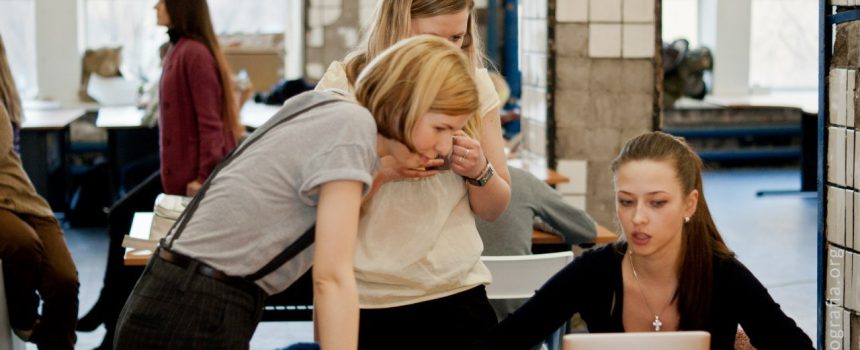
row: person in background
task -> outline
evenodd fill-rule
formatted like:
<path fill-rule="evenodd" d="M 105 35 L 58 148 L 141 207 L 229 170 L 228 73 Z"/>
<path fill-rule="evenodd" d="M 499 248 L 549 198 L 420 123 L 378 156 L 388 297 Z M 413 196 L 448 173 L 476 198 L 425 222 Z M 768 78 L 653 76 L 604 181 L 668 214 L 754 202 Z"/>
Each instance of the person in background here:
<path fill-rule="evenodd" d="M 246 349 L 262 313 L 265 296 L 284 291 L 312 266 L 315 322 L 322 349 L 355 349 L 358 341 L 359 308 L 353 264 L 362 198 L 370 189 L 380 156 L 391 156 L 399 163 L 417 168 L 422 162 L 450 152 L 452 135 L 466 125 L 480 105 L 472 67 L 458 48 L 443 39 L 424 35 L 398 43 L 375 58 L 357 79 L 355 100 L 334 89 L 309 92 L 292 98 L 275 116 L 254 133 L 230 157 L 221 162 L 155 252 L 119 318 L 115 349 Z"/>
<path fill-rule="evenodd" d="M 499 117 L 499 100 L 486 69 L 482 68 L 480 44 L 473 15 L 474 2 L 470 0 L 381 0 L 362 49 L 348 55 L 344 61 L 332 63 L 316 89 L 337 88 L 354 92 L 356 78 L 379 53 L 399 40 L 421 34 L 431 34 L 452 42 L 466 54 L 475 73 L 480 97 L 480 108 L 463 131 L 453 134 L 453 146 L 449 161 L 450 169 L 432 169 L 445 163 L 446 154 L 430 157 L 417 167 L 398 163 L 393 159 L 382 159 L 383 168 L 376 175 L 370 198 L 365 200 L 360 226 L 355 262 L 361 310 L 359 349 L 398 349 L 409 343 L 412 349 L 443 349 L 455 344 L 464 344 L 473 337 L 485 331 L 497 322 L 483 286 L 491 281 L 490 272 L 480 259 L 482 244 L 475 225 L 475 216 L 490 221 L 502 214 L 510 199 L 510 177 L 507 167 Z M 421 97 L 422 91 L 410 91 Z"/>
<path fill-rule="evenodd" d="M 498 93 L 501 108 L 500 115 L 501 124 L 504 132 L 503 136 L 505 140 L 510 140 L 520 132 L 520 119 L 519 102 L 516 97 L 511 96 L 511 89 L 504 76 L 496 72 L 490 72 L 490 76 L 493 82 L 495 88 Z"/>
<path fill-rule="evenodd" d="M 77 317 L 79 284 L 77 270 L 66 243 L 63 232 L 49 205 L 36 191 L 22 166 L 19 151 L 19 136 L 23 115 L 20 98 L 10 70 L 3 40 L 0 36 L 0 250 L 10 323 L 14 333 L 23 340 L 35 343 L 39 349 L 73 349 L 76 341 L 75 326 Z M 42 302 L 40 316 L 39 311 L 40 297 Z"/>
<path fill-rule="evenodd" d="M 476 220 L 477 228 L 484 245 L 483 255 L 492 256 L 530 255 L 532 251 L 532 240 L 534 224 L 537 219 L 544 226 L 563 237 L 567 245 L 580 244 L 593 241 L 597 234 L 597 225 L 587 213 L 566 203 L 560 193 L 527 171 L 511 166 L 512 193 L 511 202 L 503 214 L 494 221 Z M 511 300 L 490 300 L 497 317 L 500 321 L 526 301 L 521 299 Z"/>
<path fill-rule="evenodd" d="M 167 27 L 171 44 L 164 60 L 159 94 L 160 130 L 161 176 L 164 193 L 187 196 L 193 196 L 219 161 L 234 148 L 245 132 L 240 122 L 238 102 L 235 97 L 232 76 L 213 29 L 206 0 L 160 0 L 155 6 L 158 24 Z"/>
<path fill-rule="evenodd" d="M 811 340 L 776 304 L 765 288 L 726 246 L 709 212 L 702 187 L 702 161 L 683 140 L 661 132 L 650 132 L 628 140 L 613 163 L 617 218 L 627 240 L 586 252 L 550 279 L 530 300 L 470 348 L 477 349 L 527 349 L 549 335 L 575 313 L 579 313 L 592 333 L 619 332 L 650 332 L 688 330 L 704 330 L 711 334 L 711 350 L 733 349 L 740 324 L 756 349 L 813 349 Z"/>

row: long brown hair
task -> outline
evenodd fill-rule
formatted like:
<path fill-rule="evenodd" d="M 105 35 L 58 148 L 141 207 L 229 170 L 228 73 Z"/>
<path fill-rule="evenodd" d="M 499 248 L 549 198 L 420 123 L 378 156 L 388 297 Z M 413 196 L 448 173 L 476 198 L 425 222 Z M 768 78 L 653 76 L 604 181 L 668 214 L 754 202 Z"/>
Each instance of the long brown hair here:
<path fill-rule="evenodd" d="M 207 0 L 164 0 L 165 6 L 171 22 L 171 27 L 189 38 L 203 43 L 214 57 L 219 73 L 222 91 L 222 120 L 237 141 L 244 135 L 244 129 L 239 120 L 239 107 L 234 95 L 234 85 L 232 79 L 232 73 L 215 35 L 210 16 Z"/>
<path fill-rule="evenodd" d="M 475 4 L 473 0 L 380 0 L 378 4 L 374 18 L 359 49 L 349 54 L 345 60 L 345 72 L 350 85 L 354 85 L 364 67 L 382 52 L 399 41 L 412 36 L 412 19 L 454 14 L 465 10 L 469 10 L 469 18 L 461 49 L 474 69 L 483 67 L 483 59 L 480 38 L 475 20 L 474 8 Z M 471 136 L 476 138 L 480 136 L 481 115 L 470 119 L 464 131 Z"/>
<path fill-rule="evenodd" d="M 12 123 L 17 126 L 21 125 L 23 116 L 20 97 L 8 63 L 5 45 L 0 35 L 0 103 L 5 107 Z"/>
<path fill-rule="evenodd" d="M 667 162 L 673 166 L 686 196 L 694 190 L 698 191 L 699 195 L 696 209 L 689 221 L 683 225 L 682 232 L 681 255 L 677 266 L 679 279 L 675 297 L 677 301 L 681 329 L 701 329 L 705 327 L 712 298 L 713 282 L 713 264 L 715 256 L 720 260 L 733 257 L 734 253 L 727 247 L 716 227 L 705 199 L 702 183 L 702 161 L 683 139 L 661 132 L 649 132 L 631 139 L 626 143 L 617 157 L 613 161 L 611 167 L 614 174 L 623 165 L 631 161 L 647 160 Z"/>

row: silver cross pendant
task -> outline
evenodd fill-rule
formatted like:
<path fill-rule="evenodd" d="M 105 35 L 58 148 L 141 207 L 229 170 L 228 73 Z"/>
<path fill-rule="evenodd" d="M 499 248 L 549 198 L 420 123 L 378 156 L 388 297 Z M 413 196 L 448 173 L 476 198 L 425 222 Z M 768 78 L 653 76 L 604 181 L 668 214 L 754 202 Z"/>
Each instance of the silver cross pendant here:
<path fill-rule="evenodd" d="M 654 327 L 655 331 L 660 331 L 661 327 L 662 327 L 662 323 L 660 320 L 658 315 L 655 315 L 655 319 L 652 323 L 652 324 Z"/>

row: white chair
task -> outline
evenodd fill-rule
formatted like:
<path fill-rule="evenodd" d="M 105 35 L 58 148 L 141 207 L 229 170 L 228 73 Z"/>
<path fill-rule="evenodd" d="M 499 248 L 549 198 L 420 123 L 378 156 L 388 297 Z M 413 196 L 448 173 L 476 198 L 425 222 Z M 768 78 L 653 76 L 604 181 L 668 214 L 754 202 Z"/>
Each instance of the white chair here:
<path fill-rule="evenodd" d="M 570 250 L 563 252 L 530 255 L 510 256 L 482 256 L 481 259 L 491 272 L 493 279 L 492 283 L 486 288 L 488 299 L 519 299 L 530 298 L 547 280 L 573 260 L 573 254 Z M 561 341 L 561 337 L 566 333 L 567 325 L 566 323 L 547 340 L 547 346 L 551 349 L 559 349 Z"/>
<path fill-rule="evenodd" d="M 20 350 L 24 350 L 27 348 L 21 339 L 20 339 L 12 333 L 8 317 L 8 311 L 5 293 L 5 284 L 2 269 L 2 261 L 0 261 L 0 349 Z"/>

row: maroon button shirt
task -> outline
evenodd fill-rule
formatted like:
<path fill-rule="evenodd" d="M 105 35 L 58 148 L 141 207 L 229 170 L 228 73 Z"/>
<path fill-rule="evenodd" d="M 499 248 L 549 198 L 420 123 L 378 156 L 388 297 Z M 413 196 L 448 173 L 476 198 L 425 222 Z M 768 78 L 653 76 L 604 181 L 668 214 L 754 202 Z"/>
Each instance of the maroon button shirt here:
<path fill-rule="evenodd" d="M 161 175 L 164 192 L 169 194 L 186 195 L 186 185 L 195 180 L 204 182 L 216 164 L 237 145 L 229 128 L 225 126 L 222 120 L 222 88 L 218 70 L 214 58 L 204 44 L 193 39 L 183 38 L 171 46 L 165 57 L 160 85 L 160 133 Z"/>

